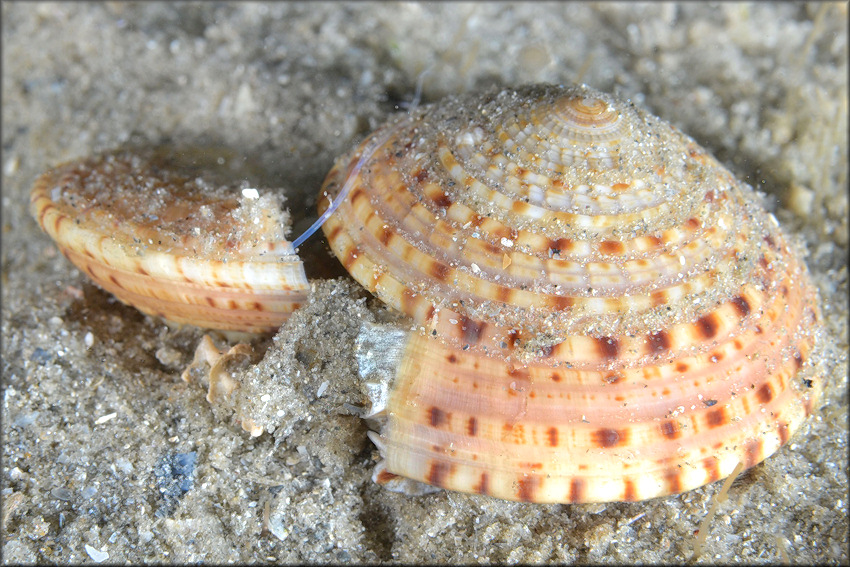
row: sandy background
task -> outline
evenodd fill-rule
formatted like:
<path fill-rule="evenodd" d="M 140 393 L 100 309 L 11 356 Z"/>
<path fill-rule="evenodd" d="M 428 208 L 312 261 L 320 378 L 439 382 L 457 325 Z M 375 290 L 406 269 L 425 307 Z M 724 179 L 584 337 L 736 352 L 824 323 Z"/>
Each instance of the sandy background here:
<path fill-rule="evenodd" d="M 353 342 L 361 322 L 393 318 L 345 275 L 319 235 L 301 249 L 314 287 L 313 300 L 278 333 L 258 366 L 243 369 L 236 407 L 274 430 L 252 439 L 241 429 L 231 408 L 207 404 L 203 384 L 179 379 L 203 333 L 195 329 L 174 330 L 111 299 L 64 259 L 26 211 L 32 179 L 51 165 L 129 142 L 226 145 L 263 162 L 275 184 L 286 189 L 297 234 L 313 220 L 316 191 L 335 159 L 415 95 L 417 77 L 425 68 L 423 102 L 449 94 L 528 82 L 582 82 L 632 100 L 692 135 L 746 181 L 762 190 L 786 231 L 808 250 L 807 260 L 822 294 L 826 325 L 823 366 L 827 390 L 816 416 L 778 453 L 737 480 L 714 520 L 700 562 L 746 562 L 847 563 L 847 290 L 848 224 L 847 191 L 847 4 L 415 4 L 299 4 L 21 3 L 2 4 L 2 198 L 3 560 L 7 562 L 440 562 L 681 562 L 691 556 L 693 536 L 720 485 L 645 503 L 584 506 L 534 506 L 445 492 L 416 498 L 387 492 L 369 481 L 375 452 L 360 421 L 345 404 L 356 400 Z"/>

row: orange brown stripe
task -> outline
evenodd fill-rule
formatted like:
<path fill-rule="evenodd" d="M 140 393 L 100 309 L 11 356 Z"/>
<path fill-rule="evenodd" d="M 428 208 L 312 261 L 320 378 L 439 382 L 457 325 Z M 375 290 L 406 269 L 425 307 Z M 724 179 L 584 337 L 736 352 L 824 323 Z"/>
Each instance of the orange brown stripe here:
<path fill-rule="evenodd" d="M 518 483 L 517 500 L 525 502 L 531 502 L 535 501 L 535 495 L 541 483 L 541 478 L 536 475 L 528 475 L 519 479 Z"/>
<path fill-rule="evenodd" d="M 451 471 L 451 467 L 448 463 L 437 460 L 432 461 L 426 477 L 428 483 L 436 487 L 445 488 L 447 479 Z"/>

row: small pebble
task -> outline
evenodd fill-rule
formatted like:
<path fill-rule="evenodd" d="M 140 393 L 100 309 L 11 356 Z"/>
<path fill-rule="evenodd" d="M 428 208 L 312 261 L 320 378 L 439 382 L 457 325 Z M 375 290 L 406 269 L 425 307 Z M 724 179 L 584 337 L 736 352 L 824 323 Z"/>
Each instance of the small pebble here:
<path fill-rule="evenodd" d="M 85 548 L 87 553 L 91 558 L 94 562 L 100 563 L 107 560 L 109 556 L 108 552 L 101 551 L 87 544 L 86 543 Z"/>
<path fill-rule="evenodd" d="M 155 351 L 155 356 L 160 363 L 169 368 L 179 368 L 182 363 L 182 356 L 181 352 L 171 347 L 164 346 Z"/>
<path fill-rule="evenodd" d="M 4 172 L 7 176 L 11 176 L 15 174 L 18 170 L 20 161 L 18 156 L 13 156 L 7 160 L 4 165 Z"/>
<path fill-rule="evenodd" d="M 107 422 L 113 419 L 118 415 L 116 414 L 118 413 L 114 412 L 103 416 L 99 418 L 95 421 L 95 425 L 99 425 Z"/>
<path fill-rule="evenodd" d="M 72 491 L 66 488 L 62 487 L 58 487 L 51 490 L 51 495 L 55 498 L 64 501 L 70 501 L 73 499 L 73 495 Z"/>
<path fill-rule="evenodd" d="M 329 387 L 329 381 L 323 381 L 320 385 L 317 391 L 317 397 L 322 397 L 322 395 L 326 392 L 328 387 Z"/>

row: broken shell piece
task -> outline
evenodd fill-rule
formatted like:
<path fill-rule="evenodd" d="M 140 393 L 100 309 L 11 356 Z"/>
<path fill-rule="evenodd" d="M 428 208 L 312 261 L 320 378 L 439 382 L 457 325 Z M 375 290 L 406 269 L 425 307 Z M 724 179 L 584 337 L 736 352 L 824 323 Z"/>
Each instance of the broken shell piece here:
<path fill-rule="evenodd" d="M 32 189 L 30 210 L 44 231 L 55 241 L 63 254 L 108 292 L 145 313 L 179 323 L 187 323 L 206 328 L 253 333 L 273 332 L 306 300 L 309 287 L 302 263 L 283 234 L 289 217 L 281 206 L 282 198 L 277 192 L 258 188 L 246 179 L 257 176 L 235 166 L 240 160 L 219 150 L 161 148 L 117 150 L 60 165 L 39 176 Z"/>
<path fill-rule="evenodd" d="M 383 456 L 386 451 L 381 436 L 377 433 L 373 431 L 368 431 L 367 436 L 378 449 L 381 458 L 375 466 L 373 471 L 372 478 L 373 482 L 381 485 L 388 490 L 412 496 L 420 496 L 437 492 L 441 490 L 440 488 L 402 476 L 389 472 L 386 467 L 386 462 Z"/>
<path fill-rule="evenodd" d="M 369 403 L 369 408 L 358 413 L 362 419 L 383 418 L 387 407 L 390 385 L 401 362 L 407 332 L 387 325 L 380 325 L 369 323 L 362 323 L 355 345 L 355 355 L 358 365 L 361 389 Z"/>
<path fill-rule="evenodd" d="M 239 387 L 239 382 L 233 378 L 229 370 L 229 364 L 237 360 L 250 360 L 255 354 L 251 346 L 247 344 L 241 343 L 229 348 L 227 352 L 218 349 L 209 335 L 204 335 L 196 349 L 192 363 L 180 375 L 185 382 L 191 382 L 192 375 L 198 370 L 210 366 L 207 374 L 208 388 L 207 401 L 212 404 L 227 405 L 233 392 Z M 240 421 L 243 429 L 253 437 L 257 437 L 263 433 L 263 427 L 258 425 L 250 418 L 240 416 Z"/>

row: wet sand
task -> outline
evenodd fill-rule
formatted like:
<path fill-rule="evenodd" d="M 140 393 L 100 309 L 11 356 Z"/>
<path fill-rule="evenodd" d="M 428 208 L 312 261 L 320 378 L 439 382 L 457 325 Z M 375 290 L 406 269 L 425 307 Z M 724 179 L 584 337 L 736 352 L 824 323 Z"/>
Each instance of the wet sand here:
<path fill-rule="evenodd" d="M 377 453 L 350 406 L 358 396 L 354 342 L 362 322 L 387 322 L 397 318 L 347 276 L 318 233 L 301 249 L 313 287 L 312 299 L 271 339 L 253 342 L 259 361 L 236 372 L 242 385 L 231 404 L 209 404 L 203 379 L 180 380 L 204 332 L 193 328 L 174 329 L 112 299 L 63 257 L 27 212 L 29 190 L 37 174 L 58 163 L 128 143 L 226 146 L 257 160 L 286 195 L 297 235 L 314 220 L 317 190 L 334 160 L 415 97 L 417 80 L 423 70 L 422 102 L 433 102 L 448 94 L 530 82 L 583 83 L 630 99 L 691 135 L 744 180 L 760 189 L 785 230 L 801 248 L 822 296 L 825 325 L 822 365 L 826 389 L 815 415 L 780 452 L 738 477 L 714 519 L 699 562 L 847 563 L 847 252 L 847 4 L 440 4 L 128 4 L 114 3 L 3 3 L 2 306 L 3 560 L 8 563 L 363 562 L 679 563 L 692 555 L 694 536 L 721 484 L 642 503 L 540 506 L 445 492 L 416 497 L 387 492 L 369 480 Z M 248 412 L 266 431 L 252 438 L 238 422 Z"/>

